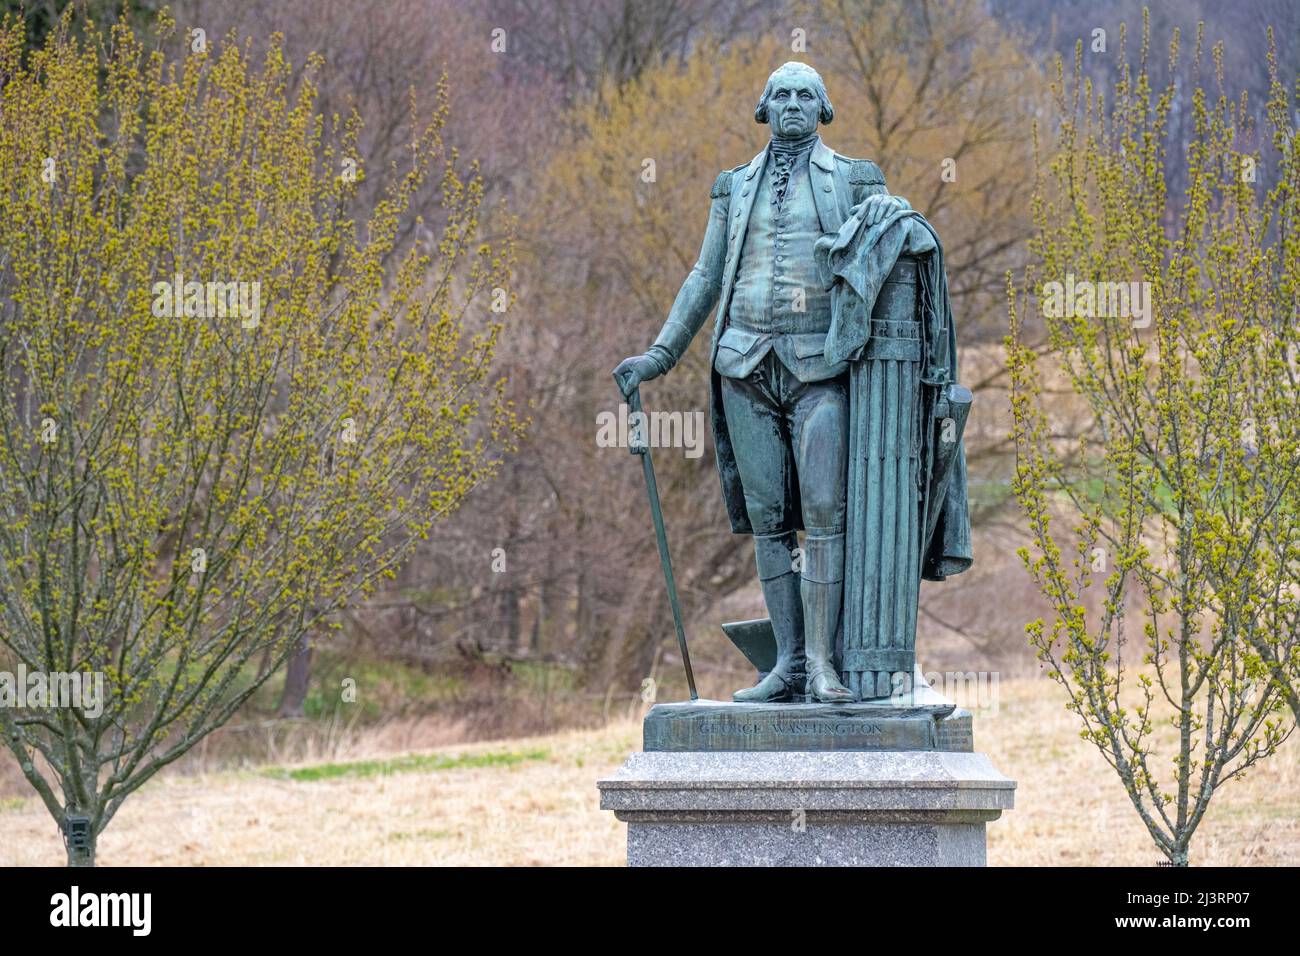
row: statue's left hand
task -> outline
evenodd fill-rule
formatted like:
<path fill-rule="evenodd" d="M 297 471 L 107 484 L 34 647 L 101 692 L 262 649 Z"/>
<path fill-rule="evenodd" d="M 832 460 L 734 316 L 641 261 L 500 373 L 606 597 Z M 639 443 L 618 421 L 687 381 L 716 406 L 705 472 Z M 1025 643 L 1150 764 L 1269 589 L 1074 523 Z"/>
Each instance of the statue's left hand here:
<path fill-rule="evenodd" d="M 863 211 L 864 223 L 869 227 L 873 226 L 900 210 L 911 208 L 906 200 L 898 196 L 887 194 L 880 194 L 867 197 L 861 204 L 859 208 Z"/>

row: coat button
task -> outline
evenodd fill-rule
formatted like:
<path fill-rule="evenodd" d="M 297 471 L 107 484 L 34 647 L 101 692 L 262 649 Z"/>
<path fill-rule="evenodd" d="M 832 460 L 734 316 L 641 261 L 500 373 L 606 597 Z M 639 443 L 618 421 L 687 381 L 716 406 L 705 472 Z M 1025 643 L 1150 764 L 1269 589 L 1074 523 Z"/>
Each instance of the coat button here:
<path fill-rule="evenodd" d="M 826 192 L 831 192 L 833 187 L 829 184 L 827 184 L 823 186 L 823 190 Z"/>

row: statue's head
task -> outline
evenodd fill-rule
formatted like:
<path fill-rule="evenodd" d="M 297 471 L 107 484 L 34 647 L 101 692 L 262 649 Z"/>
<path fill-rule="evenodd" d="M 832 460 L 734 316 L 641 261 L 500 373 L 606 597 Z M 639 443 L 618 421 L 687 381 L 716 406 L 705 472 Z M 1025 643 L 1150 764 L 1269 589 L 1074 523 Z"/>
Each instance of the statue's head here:
<path fill-rule="evenodd" d="M 781 139 L 800 139 L 815 131 L 818 123 L 831 124 L 834 114 L 823 80 L 816 70 L 804 63 L 791 61 L 784 64 L 771 74 L 755 111 L 756 122 L 771 125 L 773 137 Z"/>

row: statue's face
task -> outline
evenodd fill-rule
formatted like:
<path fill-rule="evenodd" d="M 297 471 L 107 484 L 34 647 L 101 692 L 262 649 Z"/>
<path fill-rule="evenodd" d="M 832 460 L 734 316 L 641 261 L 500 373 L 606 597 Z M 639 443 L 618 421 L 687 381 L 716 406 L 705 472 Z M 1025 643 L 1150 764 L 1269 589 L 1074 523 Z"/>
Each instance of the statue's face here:
<path fill-rule="evenodd" d="M 779 73 L 775 79 L 772 93 L 768 102 L 769 121 L 774 137 L 782 139 L 797 139 L 807 136 L 817 128 L 820 110 L 820 103 L 814 78 L 806 73 Z"/>

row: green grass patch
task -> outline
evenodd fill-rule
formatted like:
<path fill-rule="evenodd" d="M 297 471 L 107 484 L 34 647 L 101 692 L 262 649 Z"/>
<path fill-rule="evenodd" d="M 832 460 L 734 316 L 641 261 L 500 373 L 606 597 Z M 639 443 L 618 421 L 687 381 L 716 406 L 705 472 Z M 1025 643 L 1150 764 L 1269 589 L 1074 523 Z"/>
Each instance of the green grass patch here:
<path fill-rule="evenodd" d="M 410 712 L 457 700 L 464 694 L 464 683 L 459 677 L 438 673 L 430 673 L 417 666 L 379 659 L 358 659 L 321 652 L 313 665 L 311 682 L 303 703 L 304 717 L 316 720 L 328 719 L 337 713 L 350 721 L 358 709 L 360 722 L 369 723 L 393 714 L 395 709 Z M 281 667 L 250 700 L 252 710 L 272 714 L 279 703 L 284 683 L 285 669 Z M 343 702 L 343 679 L 355 681 L 355 702 Z M 402 706 L 395 708 L 395 702 L 402 702 Z"/>
<path fill-rule="evenodd" d="M 311 679 L 303 704 L 304 717 L 319 721 L 337 717 L 366 724 L 400 713 L 415 713 L 461 699 L 465 693 L 464 681 L 457 676 L 434 672 L 400 661 L 360 658 L 324 647 L 319 650 L 312 665 Z M 287 665 L 277 669 L 252 695 L 241 713 L 268 715 L 275 713 L 281 700 Z M 260 660 L 254 659 L 239 671 L 229 691 L 230 696 L 244 692 L 255 680 Z M 171 652 L 156 667 L 155 677 L 163 686 L 171 680 L 178 668 L 177 655 Z M 203 662 L 190 662 L 185 669 L 185 677 L 191 681 L 199 680 L 204 670 Z M 344 701 L 344 680 L 349 680 L 355 700 Z"/>
<path fill-rule="evenodd" d="M 1014 500 L 1014 496 L 1012 482 L 1004 480 L 989 480 L 985 481 L 968 481 L 968 492 L 971 511 L 982 512 L 993 511 Z"/>
<path fill-rule="evenodd" d="M 520 752 L 508 751 L 454 756 L 440 755 L 407 755 L 390 759 L 324 764 L 293 769 L 273 767 L 260 771 L 261 776 L 298 781 L 317 781 L 344 778 L 362 778 L 412 772 L 423 772 L 467 768 L 511 766 L 527 761 L 549 759 L 550 751 L 543 749 Z"/>
<path fill-rule="evenodd" d="M 4 798 L 0 799 L 0 812 L 16 811 L 24 808 L 28 802 L 29 798 L 16 797 Z"/>
<path fill-rule="evenodd" d="M 540 661 L 510 661 L 508 665 L 512 675 L 524 691 L 534 695 L 547 693 L 560 694 L 571 692 L 576 689 L 577 676 L 573 670 L 562 665 Z"/>
<path fill-rule="evenodd" d="M 446 839 L 456 835 L 451 831 L 425 829 L 413 832 L 398 832 L 390 833 L 387 838 L 389 842 L 420 841 Z"/>

